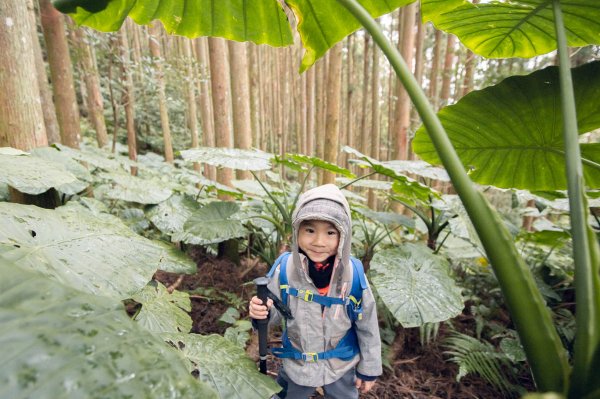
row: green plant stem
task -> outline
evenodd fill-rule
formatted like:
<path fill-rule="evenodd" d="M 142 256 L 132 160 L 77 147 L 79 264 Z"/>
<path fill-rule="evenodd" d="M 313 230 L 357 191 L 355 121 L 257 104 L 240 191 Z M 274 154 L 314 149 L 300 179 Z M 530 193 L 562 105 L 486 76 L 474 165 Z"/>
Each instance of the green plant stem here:
<path fill-rule="evenodd" d="M 567 181 L 575 268 L 576 312 L 576 331 L 572 377 L 569 393 L 569 398 L 579 398 L 599 388 L 597 372 L 593 364 L 595 356 L 600 344 L 600 288 L 597 259 L 593 260 L 591 246 L 596 244 L 592 241 L 594 236 L 587 221 L 587 200 L 584 192 L 583 175 L 574 95 L 567 42 L 562 13 L 559 0 L 553 0 L 553 9 L 558 48 L 561 103 L 563 118 L 563 137 L 565 149 Z"/>
<path fill-rule="evenodd" d="M 369 177 L 377 173 L 378 172 L 371 172 L 367 174 L 359 177 L 339 187 L 340 190 L 345 188 L 355 183 L 356 182 Z"/>
<path fill-rule="evenodd" d="M 542 391 L 564 392 L 566 388 L 569 368 L 565 352 L 552 321 L 550 313 L 536 285 L 530 270 L 518 254 L 512 238 L 498 215 L 492 209 L 483 195 L 477 191 L 465 171 L 444 129 L 415 78 L 397 50 L 389 41 L 369 13 L 355 0 L 336 0 L 350 11 L 372 36 L 391 64 L 406 90 L 420 115 L 441 160 L 476 229 L 493 267 L 525 351 L 537 386 Z"/>

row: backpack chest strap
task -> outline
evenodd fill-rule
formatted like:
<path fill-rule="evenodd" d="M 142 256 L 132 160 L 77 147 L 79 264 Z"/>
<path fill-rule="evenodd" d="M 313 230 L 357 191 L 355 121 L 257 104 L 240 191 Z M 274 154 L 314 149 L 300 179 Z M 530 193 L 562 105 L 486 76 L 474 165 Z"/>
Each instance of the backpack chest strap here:
<path fill-rule="evenodd" d="M 320 295 L 309 290 L 301 290 L 285 285 L 281 285 L 279 288 L 287 294 L 308 302 L 315 302 L 323 306 L 330 307 L 333 305 L 346 305 L 349 301 L 345 298 L 340 298 L 324 296 Z"/>

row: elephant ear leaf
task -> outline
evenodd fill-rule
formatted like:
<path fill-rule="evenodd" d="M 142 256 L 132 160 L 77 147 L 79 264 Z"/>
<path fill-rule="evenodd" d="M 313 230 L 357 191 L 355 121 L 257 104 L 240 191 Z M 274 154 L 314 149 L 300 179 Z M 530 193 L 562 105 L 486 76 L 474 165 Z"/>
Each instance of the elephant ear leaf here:
<path fill-rule="evenodd" d="M 0 369 L 1 394 L 2 398 L 37 398 L 41 399 L 82 397 L 131 398 L 135 397 L 178 398 L 188 397 L 207 398 L 217 398 L 216 392 L 206 384 L 192 377 L 189 373 L 184 359 L 161 339 L 142 328 L 130 319 L 124 310 L 121 301 L 79 291 L 39 274 L 25 270 L 13 263 L 0 258 L 0 344 L 4 358 L 11 360 L 4 363 Z"/>
<path fill-rule="evenodd" d="M 528 58 L 547 53 L 556 49 L 556 40 L 552 2 L 548 0 L 528 0 L 498 1 L 476 4 L 463 0 L 422 0 L 423 22 L 431 22 L 439 29 L 457 36 L 462 43 L 475 53 L 488 58 L 508 58 L 517 57 Z M 596 1 L 584 0 L 568 0 L 560 2 L 569 46 L 577 47 L 600 43 L 600 9 Z"/>
<path fill-rule="evenodd" d="M 519 188 L 534 191 L 566 190 L 565 160 L 560 103 L 560 88 L 557 67 L 549 67 L 526 76 L 513 76 L 492 87 L 470 93 L 455 104 L 442 109 L 438 115 L 465 168 L 469 169 L 471 178 L 477 183 L 505 188 Z M 580 135 L 600 127 L 600 115 L 595 104 L 600 93 L 600 62 L 597 61 L 572 69 L 572 75 L 577 111 L 577 119 Z M 591 188 L 600 188 L 600 146 L 597 142 L 580 144 L 585 182 Z M 421 127 L 417 130 L 413 145 L 414 151 L 424 160 L 433 164 L 441 163 L 425 128 Z"/>
<path fill-rule="evenodd" d="M 338 42 L 362 26 L 351 13 L 336 0 L 286 0 L 286 4 L 291 7 L 298 21 L 298 30 L 306 51 L 299 72 L 303 72 L 311 66 L 331 48 Z M 393 11 L 399 7 L 407 5 L 414 2 L 414 0 L 389 0 L 385 1 L 371 0 L 359 0 L 360 4 L 375 18 Z"/>
<path fill-rule="evenodd" d="M 67 13 L 78 23 L 102 31 L 117 31 L 128 16 L 141 25 L 147 24 L 154 20 L 161 20 L 167 32 L 192 38 L 200 36 L 213 36 L 238 41 L 249 41 L 259 44 L 266 44 L 279 47 L 289 45 L 293 43 L 291 30 L 284 11 L 277 0 L 255 0 L 251 2 L 240 0 L 217 1 L 207 0 L 186 1 L 182 0 L 155 0 L 151 1 L 125 0 L 53 0 L 54 6 L 62 12 Z"/>
<path fill-rule="evenodd" d="M 460 288 L 456 286 L 449 274 L 449 265 L 445 258 L 433 254 L 431 250 L 424 245 L 406 244 L 400 247 L 379 252 L 374 256 L 371 262 L 371 274 L 370 278 L 377 292 L 386 306 L 404 328 L 421 326 L 427 323 L 440 322 L 456 316 L 463 310 L 463 303 Z"/>

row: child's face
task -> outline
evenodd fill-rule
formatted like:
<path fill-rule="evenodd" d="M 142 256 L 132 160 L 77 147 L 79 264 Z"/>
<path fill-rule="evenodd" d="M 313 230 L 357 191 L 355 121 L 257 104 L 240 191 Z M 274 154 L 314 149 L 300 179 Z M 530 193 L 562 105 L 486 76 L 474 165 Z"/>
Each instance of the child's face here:
<path fill-rule="evenodd" d="M 340 238 L 340 234 L 333 224 L 327 221 L 315 220 L 309 220 L 301 223 L 298 234 L 298 245 L 308 256 L 314 262 L 323 262 L 329 257 L 337 253 Z"/>

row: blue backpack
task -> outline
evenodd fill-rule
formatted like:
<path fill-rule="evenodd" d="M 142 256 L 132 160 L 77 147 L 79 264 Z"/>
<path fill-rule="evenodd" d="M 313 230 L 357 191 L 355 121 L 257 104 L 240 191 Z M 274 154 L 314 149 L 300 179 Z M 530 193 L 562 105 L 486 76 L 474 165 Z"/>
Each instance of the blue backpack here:
<path fill-rule="evenodd" d="M 367 287 L 367 281 L 361 261 L 355 257 L 351 257 L 351 263 L 353 267 L 353 278 L 350 293 L 346 298 L 339 298 L 322 296 L 309 290 L 299 290 L 288 285 L 287 264 L 290 252 L 285 252 L 277 258 L 266 277 L 271 279 L 280 264 L 280 272 L 279 277 L 281 297 L 282 302 L 287 305 L 289 294 L 307 302 L 315 302 L 327 307 L 334 305 L 345 305 L 348 316 L 352 322 L 352 326 L 334 349 L 318 353 L 313 352 L 303 353 L 292 346 L 287 334 L 287 326 L 284 320 L 281 348 L 272 348 L 273 355 L 279 358 L 289 358 L 311 362 L 333 358 L 339 358 L 346 361 L 351 359 L 360 352 L 355 328 L 355 322 L 362 319 L 362 293 Z"/>

